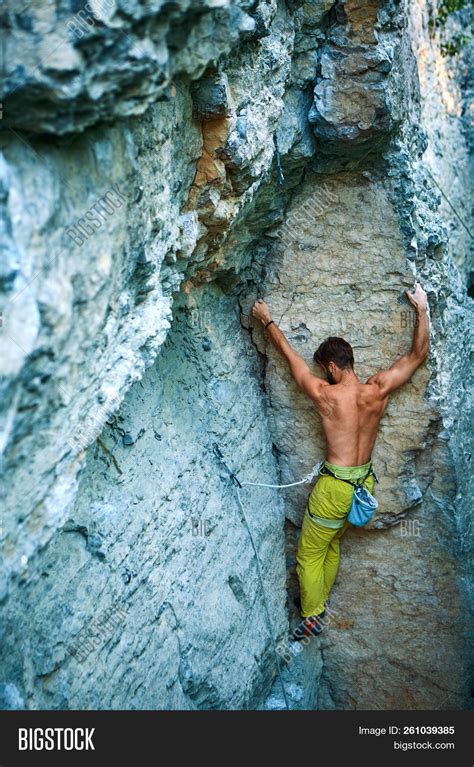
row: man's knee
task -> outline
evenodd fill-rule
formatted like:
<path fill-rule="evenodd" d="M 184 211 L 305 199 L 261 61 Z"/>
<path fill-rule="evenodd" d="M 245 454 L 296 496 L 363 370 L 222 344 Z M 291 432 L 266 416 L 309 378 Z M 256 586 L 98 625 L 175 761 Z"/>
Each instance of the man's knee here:
<path fill-rule="evenodd" d="M 320 565 L 322 566 L 326 557 L 328 553 L 328 545 L 324 549 L 320 549 L 316 550 L 314 548 L 302 549 L 303 550 L 298 549 L 297 556 L 297 563 L 304 567 L 305 566 L 312 565 L 316 567 Z"/>

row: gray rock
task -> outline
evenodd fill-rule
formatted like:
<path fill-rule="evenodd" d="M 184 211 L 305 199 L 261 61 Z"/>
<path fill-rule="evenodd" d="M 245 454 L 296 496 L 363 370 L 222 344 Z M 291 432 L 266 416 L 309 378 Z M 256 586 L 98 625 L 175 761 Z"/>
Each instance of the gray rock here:
<path fill-rule="evenodd" d="M 0 683 L 0 710 L 21 710 L 25 708 L 24 700 L 20 694 L 18 688 L 13 683 Z"/>
<path fill-rule="evenodd" d="M 192 79 L 199 78 L 208 66 L 227 54 L 248 36 L 257 33 L 256 21 L 238 3 L 199 0 L 162 12 L 163 0 L 153 0 L 144 6 L 137 0 L 132 0 L 123 14 L 116 4 L 90 3 L 76 10 L 35 6 L 16 14 L 13 2 L 8 2 L 4 14 L 9 32 L 5 40 L 5 71 L 0 94 L 3 105 L 3 119 L 5 126 L 61 135 L 79 131 L 100 121 L 144 113 L 149 105 L 159 100 L 168 101 L 173 98 L 174 88 L 173 80 L 184 75 Z M 259 14 L 271 19 L 275 12 L 275 5 L 261 2 Z"/>
<path fill-rule="evenodd" d="M 89 13 L 36 5 L 20 15 L 8 5 L 0 167 L 0 450 L 2 454 L 1 705 L 5 708 L 280 709 L 285 706 L 269 632 L 275 636 L 289 706 L 296 709 L 410 709 L 466 706 L 469 518 L 471 463 L 468 363 L 472 302 L 467 296 L 468 276 L 473 270 L 470 248 L 469 133 L 465 121 L 472 93 L 466 79 L 470 55 L 443 60 L 420 3 L 364 2 L 193 2 L 180 7 L 130 0 L 125 10 L 94 3 Z M 273 315 L 308 362 L 321 338 L 339 332 L 354 344 L 358 372 L 365 377 L 409 349 L 413 318 L 402 292 L 417 277 L 428 289 L 432 326 L 430 361 L 390 402 L 375 451 L 380 508 L 369 530 L 346 532 L 341 569 L 330 601 L 335 617 L 319 640 L 297 650 L 287 631 L 298 618 L 291 605 L 297 590 L 294 567 L 299 525 L 310 486 L 287 491 L 243 486 L 244 519 L 228 469 L 216 458 L 216 443 L 229 468 L 242 480 L 274 484 L 301 479 L 325 452 L 320 423 L 249 313 L 257 293 L 268 298 Z M 267 617 L 247 522 L 259 555 L 271 621 Z"/>

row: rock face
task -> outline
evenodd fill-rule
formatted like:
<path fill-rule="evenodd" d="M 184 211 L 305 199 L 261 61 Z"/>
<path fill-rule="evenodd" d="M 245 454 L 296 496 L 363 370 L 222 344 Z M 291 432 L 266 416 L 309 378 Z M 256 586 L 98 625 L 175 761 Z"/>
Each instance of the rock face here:
<path fill-rule="evenodd" d="M 335 616 L 320 642 L 324 663 L 317 699 L 319 708 L 432 708 L 438 695 L 449 700 L 450 707 L 462 705 L 467 669 L 455 659 L 463 656 L 463 609 L 457 586 L 458 571 L 452 543 L 460 538 L 452 508 L 454 463 L 443 446 L 436 408 L 422 397 L 431 374 L 423 367 L 406 386 L 392 397 L 382 423 L 373 458 L 379 480 L 380 509 L 365 531 L 350 530 L 344 535 L 342 565 L 331 604 Z M 308 176 L 289 208 L 281 235 L 281 252 L 273 261 L 266 280 L 266 294 L 278 323 L 299 353 L 311 362 L 312 352 L 327 335 L 343 335 L 354 348 L 357 374 L 364 380 L 378 370 L 386 368 L 410 346 L 414 318 L 402 290 L 412 280 L 404 251 L 397 212 L 390 200 L 390 183 L 348 175 Z M 273 436 L 285 480 L 305 472 L 324 455 L 324 441 L 315 408 L 296 388 L 285 366 L 258 330 L 258 344 L 267 357 L 266 382 L 273 418 Z M 307 490 L 285 495 L 290 557 L 289 584 L 295 594 L 294 553 L 297 537 L 292 527 L 301 525 Z"/>
<path fill-rule="evenodd" d="M 336 3 L 333 10 L 333 22 L 330 26 L 319 56 L 319 74 L 314 89 L 314 97 L 308 120 L 314 125 L 315 134 L 323 140 L 325 152 L 355 152 L 377 138 L 387 137 L 401 117 L 399 95 L 403 90 L 403 84 L 400 80 L 400 69 L 396 66 L 397 48 L 400 43 L 399 37 L 396 33 L 403 24 L 403 17 L 389 14 L 381 8 L 379 2 L 349 0 L 343 3 Z"/>
<path fill-rule="evenodd" d="M 11 601 L 12 623 L 27 624 L 36 640 L 31 648 L 42 683 L 27 692 L 26 704 L 41 708 L 254 708 L 271 682 L 273 673 L 268 626 L 262 615 L 264 611 L 253 554 L 231 482 L 211 449 L 219 444 L 241 477 L 258 482 L 259 471 L 275 484 L 277 479 L 258 378 L 258 362 L 250 339 L 242 336 L 237 302 L 212 285 L 208 289 L 188 293 L 188 301 L 176 311 L 173 327 L 156 363 L 133 389 L 119 415 L 111 420 L 88 456 L 71 516 L 41 557 L 41 572 L 28 579 L 18 616 L 18 605 Z M 275 490 L 251 488 L 241 491 L 254 537 L 258 540 L 269 604 L 279 640 L 286 631 L 283 524 L 284 510 Z M 22 667 L 22 653 L 17 654 L 18 637 L 12 634 L 6 649 L 14 667 Z M 69 577 L 56 577 L 65 566 Z M 41 602 L 46 613 L 35 612 Z"/>
<path fill-rule="evenodd" d="M 253 15 L 247 14 L 245 5 L 217 0 L 186 2 L 166 11 L 161 0 L 144 5 L 136 0 L 126 3 L 123 8 L 111 0 L 93 0 L 89 3 L 59 3 L 55 6 L 29 7 L 18 13 L 13 2 L 7 2 L 2 21 L 9 33 L 5 43 L 6 76 L 3 95 L 8 97 L 7 124 L 36 132 L 46 132 L 60 135 L 75 132 L 102 120 L 142 114 L 150 103 L 169 99 L 172 78 L 185 74 L 192 79 L 200 77 L 205 69 L 250 37 L 265 35 L 269 21 L 275 10 L 275 4 L 263 2 L 253 7 Z"/>
<path fill-rule="evenodd" d="M 412 283 L 412 276 L 405 255 L 397 214 L 392 205 L 384 183 L 350 175 L 325 177 L 310 174 L 294 197 L 281 230 L 280 253 L 274 257 L 268 272 L 265 291 L 277 322 L 299 353 L 311 363 L 312 354 L 322 340 L 330 335 L 343 336 L 351 343 L 356 358 L 358 375 L 364 380 L 380 369 L 386 368 L 410 347 L 414 318 L 403 289 Z M 405 387 L 392 397 L 382 423 L 374 456 L 380 477 L 379 492 L 383 494 L 384 502 L 371 527 L 382 528 L 398 522 L 422 498 L 415 467 L 415 456 L 426 441 L 431 419 L 436 416 L 421 396 L 429 379 L 429 371 L 422 367 Z M 258 342 L 267 359 L 266 380 L 274 421 L 275 443 L 287 478 L 308 470 L 323 456 L 325 447 L 317 413 L 310 400 L 297 390 L 287 368 L 273 347 L 269 349 L 259 328 Z M 300 526 L 304 510 L 305 488 L 287 499 L 287 516 Z"/>
<path fill-rule="evenodd" d="M 399 4 L 366 0 L 249 3 L 125 4 L 90 1 L 86 7 L 3 11 L 8 66 L 2 99 L 0 306 L 2 499 L 2 649 L 0 700 L 3 708 L 282 708 L 285 704 L 275 673 L 274 637 L 291 708 L 461 708 L 468 705 L 467 639 L 470 444 L 469 439 L 468 337 L 473 303 L 466 293 L 473 270 L 469 221 L 468 53 L 443 59 L 424 3 Z M 241 480 L 274 484 L 301 478 L 325 453 L 318 417 L 248 314 L 256 294 L 263 295 L 295 348 L 308 360 L 326 335 L 344 335 L 354 346 L 358 374 L 364 378 L 409 349 L 414 319 L 402 291 L 416 278 L 427 287 L 432 329 L 430 362 L 390 401 L 374 454 L 380 509 L 369 529 L 345 533 L 341 568 L 332 596 L 333 621 L 319 641 L 298 649 L 287 639 L 295 592 L 294 553 L 309 485 L 285 491 L 249 486 L 241 489 L 244 517 L 234 485 L 216 451 Z M 257 549 L 272 626 L 267 617 L 252 541 Z"/>

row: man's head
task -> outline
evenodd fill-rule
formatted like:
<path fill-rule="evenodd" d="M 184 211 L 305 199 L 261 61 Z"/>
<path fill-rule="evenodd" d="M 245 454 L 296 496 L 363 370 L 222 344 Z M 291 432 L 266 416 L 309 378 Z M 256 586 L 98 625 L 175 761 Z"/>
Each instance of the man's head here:
<path fill-rule="evenodd" d="M 342 338 L 338 337 L 330 337 L 320 344 L 313 357 L 314 361 L 323 369 L 330 384 L 335 384 L 340 382 L 343 370 L 353 370 L 354 362 L 354 358 L 352 348 L 349 343 Z"/>

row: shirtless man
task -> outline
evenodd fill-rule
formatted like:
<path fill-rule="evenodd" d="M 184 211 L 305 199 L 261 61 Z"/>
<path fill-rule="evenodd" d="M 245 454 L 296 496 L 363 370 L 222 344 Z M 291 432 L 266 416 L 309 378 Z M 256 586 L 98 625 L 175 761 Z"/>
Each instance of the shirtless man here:
<path fill-rule="evenodd" d="M 391 394 L 407 382 L 427 358 L 429 347 L 429 331 L 426 293 L 417 282 L 413 294 L 406 290 L 406 294 L 417 314 L 411 350 L 400 358 L 388 369 L 377 373 L 362 384 L 354 371 L 354 359 L 351 345 L 340 337 L 328 337 L 314 353 L 314 360 L 326 375 L 326 381 L 316 376 L 302 357 L 294 351 L 284 335 L 272 319 L 267 304 L 262 300 L 257 300 L 252 309 L 252 315 L 262 322 L 271 341 L 288 363 L 291 374 L 299 388 L 312 399 L 321 420 L 327 444 L 327 458 L 321 470 L 321 476 L 311 492 L 305 511 L 297 553 L 297 573 L 300 586 L 302 623 L 294 633 L 295 640 L 321 633 L 325 613 L 325 605 L 337 574 L 340 555 L 339 540 L 349 525 L 346 518 L 351 506 L 353 493 L 352 481 L 361 480 L 369 492 L 373 492 L 375 482 L 371 458 L 379 424 Z"/>

